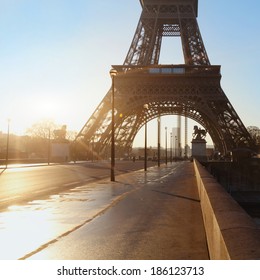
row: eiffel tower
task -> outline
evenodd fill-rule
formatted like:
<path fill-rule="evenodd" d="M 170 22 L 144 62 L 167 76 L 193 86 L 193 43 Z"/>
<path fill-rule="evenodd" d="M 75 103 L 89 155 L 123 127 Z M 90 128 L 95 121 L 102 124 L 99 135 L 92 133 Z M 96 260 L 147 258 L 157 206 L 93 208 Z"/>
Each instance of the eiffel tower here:
<path fill-rule="evenodd" d="M 220 83 L 221 75 L 219 65 L 211 65 L 202 38 L 197 21 L 198 11 L 198 0 L 140 0 L 142 11 L 131 45 L 123 65 L 113 65 L 112 67 L 117 71 L 117 75 L 114 79 L 115 99 L 115 143 L 117 153 L 129 153 L 136 134 L 145 123 L 157 117 L 165 115 L 177 115 L 192 119 L 204 127 L 211 137 L 216 149 L 224 154 L 238 147 L 255 148 L 252 139 L 221 87 Z M 111 142 L 111 125 L 112 113 L 111 106 L 112 86 L 97 108 L 77 136 L 77 141 L 90 151 L 96 151 L 101 157 L 109 153 Z M 179 36 L 181 40 L 184 59 L 185 64 L 177 65 L 159 65 L 159 60 L 162 40 L 164 36 L 169 37 Z"/>

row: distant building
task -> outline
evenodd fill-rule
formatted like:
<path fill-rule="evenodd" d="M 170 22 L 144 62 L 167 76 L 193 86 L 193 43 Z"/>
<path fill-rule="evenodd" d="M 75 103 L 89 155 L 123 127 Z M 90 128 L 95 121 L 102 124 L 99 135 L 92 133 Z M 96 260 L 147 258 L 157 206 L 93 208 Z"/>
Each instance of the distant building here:
<path fill-rule="evenodd" d="M 69 160 L 70 156 L 70 147 L 69 143 L 52 143 L 51 146 L 51 161 L 54 162 L 66 162 Z"/>
<path fill-rule="evenodd" d="M 138 160 L 139 159 L 144 159 L 145 153 L 145 149 L 142 147 L 136 147 L 132 149 L 132 158 L 134 158 Z M 153 160 L 157 158 L 158 149 L 155 147 L 148 147 L 147 150 L 147 159 L 149 160 Z"/>

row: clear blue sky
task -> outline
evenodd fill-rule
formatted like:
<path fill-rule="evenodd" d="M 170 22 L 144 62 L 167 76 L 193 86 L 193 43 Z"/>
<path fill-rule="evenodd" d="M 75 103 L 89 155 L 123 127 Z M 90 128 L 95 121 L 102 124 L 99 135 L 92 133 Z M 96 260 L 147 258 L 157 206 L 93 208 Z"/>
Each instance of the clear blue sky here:
<path fill-rule="evenodd" d="M 111 83 L 109 75 L 109 71 L 112 64 L 122 64 L 129 48 L 139 19 L 141 8 L 138 0 L 0 0 L 0 110 L 0 131 L 5 132 L 7 127 L 7 118 L 11 119 L 10 129 L 14 133 L 22 134 L 34 123 L 44 118 L 50 118 L 59 124 L 67 124 L 69 130 L 80 130 L 109 89 Z M 235 109 L 246 126 L 254 125 L 260 127 L 260 74 L 260 20 L 259 16 L 260 2 L 256 0 L 247 1 L 233 0 L 199 0 L 199 14 L 198 21 L 202 35 L 211 63 L 222 66 L 222 87 Z M 162 50 L 161 63 L 182 63 L 179 50 L 173 51 L 175 47 L 166 40 Z M 164 120 L 166 127 L 176 126 L 173 117 Z"/>

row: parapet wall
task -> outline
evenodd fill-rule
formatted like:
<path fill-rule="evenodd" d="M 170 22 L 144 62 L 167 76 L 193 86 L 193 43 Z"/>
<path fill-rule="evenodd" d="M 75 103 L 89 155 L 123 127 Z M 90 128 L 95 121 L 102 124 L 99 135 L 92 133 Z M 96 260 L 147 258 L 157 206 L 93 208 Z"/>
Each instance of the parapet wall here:
<path fill-rule="evenodd" d="M 256 259 L 260 260 L 260 232 L 253 220 L 240 206 L 213 177 L 198 161 L 194 160 L 194 165 L 201 204 L 202 213 L 205 227 L 209 251 L 210 259 L 215 260 L 249 260 Z"/>

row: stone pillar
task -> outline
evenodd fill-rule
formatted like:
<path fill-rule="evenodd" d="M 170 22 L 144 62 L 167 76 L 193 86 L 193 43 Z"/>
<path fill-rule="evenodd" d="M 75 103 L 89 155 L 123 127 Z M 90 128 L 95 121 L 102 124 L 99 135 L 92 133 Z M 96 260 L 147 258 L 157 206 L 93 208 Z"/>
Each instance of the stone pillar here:
<path fill-rule="evenodd" d="M 206 147 L 206 143 L 207 143 L 205 139 L 193 139 L 191 143 L 192 143 L 192 158 L 195 158 L 200 161 L 204 161 L 207 160 Z"/>

